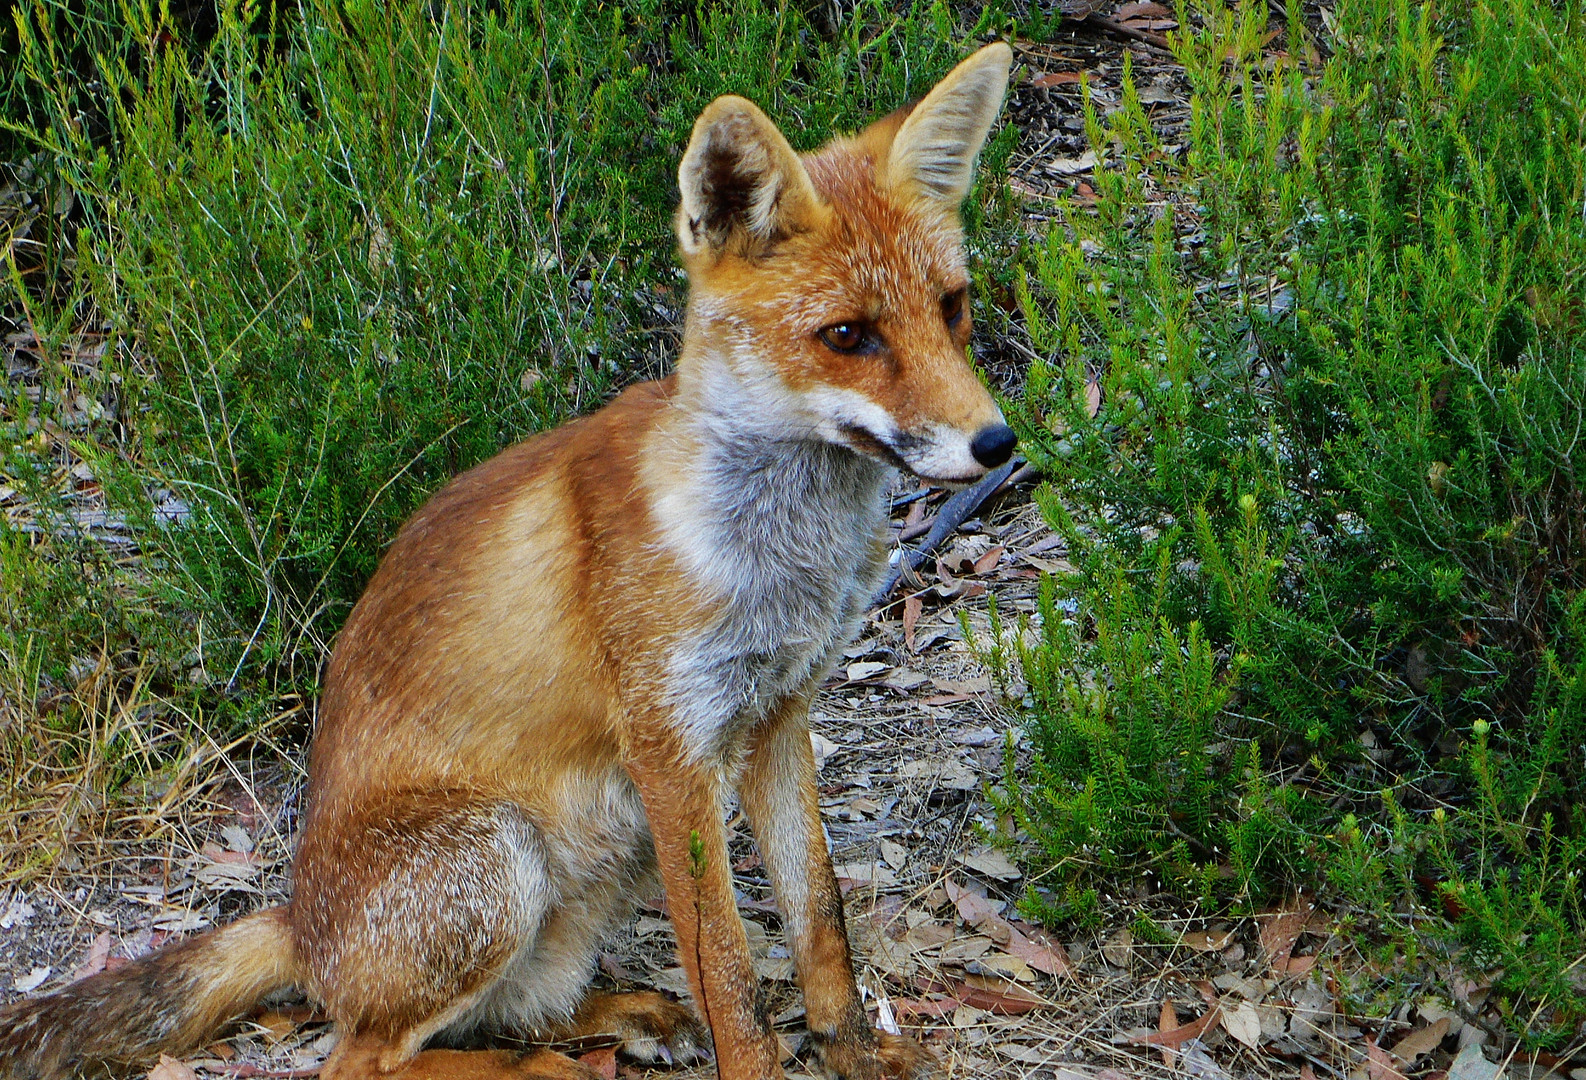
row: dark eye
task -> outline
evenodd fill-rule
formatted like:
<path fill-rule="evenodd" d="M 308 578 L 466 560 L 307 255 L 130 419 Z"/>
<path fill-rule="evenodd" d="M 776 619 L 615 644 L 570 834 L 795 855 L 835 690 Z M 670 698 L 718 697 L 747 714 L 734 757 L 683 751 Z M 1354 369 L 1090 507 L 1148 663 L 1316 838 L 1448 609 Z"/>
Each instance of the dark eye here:
<path fill-rule="evenodd" d="M 844 322 L 820 329 L 819 336 L 827 346 L 837 352 L 846 353 L 857 352 L 866 346 L 870 339 L 865 327 L 859 323 Z"/>
<path fill-rule="evenodd" d="M 944 321 L 949 328 L 955 328 L 961 321 L 966 309 L 966 289 L 960 288 L 944 296 L 941 300 L 941 308 Z"/>

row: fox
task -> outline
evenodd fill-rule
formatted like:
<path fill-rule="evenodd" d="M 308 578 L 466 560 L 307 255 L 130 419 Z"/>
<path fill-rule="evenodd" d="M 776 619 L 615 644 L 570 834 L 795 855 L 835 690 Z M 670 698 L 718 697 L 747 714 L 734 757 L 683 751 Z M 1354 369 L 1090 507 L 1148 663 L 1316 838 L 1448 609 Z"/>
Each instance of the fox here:
<path fill-rule="evenodd" d="M 888 564 L 886 487 L 899 470 L 940 486 L 966 485 L 1011 458 L 1017 438 L 969 360 L 971 313 L 961 206 L 1007 89 L 1012 50 L 996 42 L 974 51 L 918 102 L 803 156 L 760 108 L 740 96 L 717 97 L 696 120 L 678 171 L 677 245 L 689 284 L 682 344 L 671 375 L 627 388 L 601 409 L 512 446 L 445 485 L 402 527 L 339 634 L 324 673 L 289 901 L 0 1011 L 0 1076 L 14 1080 L 125 1073 L 156 1057 L 197 1048 L 270 994 L 293 987 L 321 1005 L 339 1036 L 320 1074 L 326 1080 L 590 1080 L 593 1068 L 544 1045 L 603 1033 L 640 1061 L 713 1059 L 720 1080 L 782 1078 L 781 1054 L 735 901 L 725 815 L 735 795 L 769 876 L 805 1006 L 808 1043 L 827 1075 L 852 1080 L 929 1077 L 936 1060 L 916 1039 L 875 1030 L 863 1005 L 819 806 L 808 716 L 812 699 L 854 636 Z M 693 1007 L 656 992 L 606 993 L 590 989 L 599 945 L 660 879 Z"/>

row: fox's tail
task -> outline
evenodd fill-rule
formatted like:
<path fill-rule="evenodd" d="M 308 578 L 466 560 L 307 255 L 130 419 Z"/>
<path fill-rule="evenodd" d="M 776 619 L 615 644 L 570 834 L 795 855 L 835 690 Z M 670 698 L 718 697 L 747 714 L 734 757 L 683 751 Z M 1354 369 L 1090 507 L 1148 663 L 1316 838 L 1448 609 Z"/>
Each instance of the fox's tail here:
<path fill-rule="evenodd" d="M 55 1080 L 120 1071 L 165 1052 L 179 1053 L 201 1045 L 229 1020 L 250 1010 L 266 994 L 295 984 L 297 965 L 285 907 L 276 907 L 155 952 L 114 970 L 95 974 L 46 997 L 16 1002 L 0 1011 L 0 1077 L 4 1080 Z"/>

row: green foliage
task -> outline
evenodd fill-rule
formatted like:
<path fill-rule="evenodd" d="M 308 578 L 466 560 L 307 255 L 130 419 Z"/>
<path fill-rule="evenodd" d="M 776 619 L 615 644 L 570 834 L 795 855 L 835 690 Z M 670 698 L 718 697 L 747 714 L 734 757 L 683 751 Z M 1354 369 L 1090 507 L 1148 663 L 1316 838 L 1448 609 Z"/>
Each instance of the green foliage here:
<path fill-rule="evenodd" d="M 198 655 L 213 687 L 229 695 L 307 688 L 329 639 L 402 520 L 440 483 L 511 442 L 596 406 L 621 384 L 665 370 L 683 301 L 671 229 L 675 169 L 697 112 L 719 92 L 753 96 L 806 148 L 922 94 L 957 59 L 966 34 L 940 2 L 899 12 L 872 2 L 823 39 L 784 3 L 688 6 L 657 0 L 613 6 L 574 0 L 396 5 L 310 0 L 289 7 L 223 0 L 202 32 L 152 0 L 69 9 L 50 0 L 18 0 L 17 117 L 7 131 L 30 142 L 81 203 L 73 294 L 55 305 L 18 280 L 8 292 L 69 332 L 93 308 L 149 367 L 119 371 L 122 417 L 133 418 L 124 446 L 84 448 L 146 555 L 117 644 L 173 667 Z M 15 412 L 7 415 L 19 444 L 32 428 Z"/>
<path fill-rule="evenodd" d="M 1182 161 L 1163 151 L 1132 91 L 1106 120 L 1086 114 L 1093 144 L 1118 160 L 1097 176 L 1095 214 L 1070 211 L 1036 252 L 1018 289 L 1027 329 L 1041 354 L 1019 412 L 1025 443 L 1052 483 L 1042 506 L 1068 538 L 1079 574 L 1046 589 L 1022 655 L 1035 757 L 1027 776 L 1008 775 L 1009 806 L 1055 871 L 1031 905 L 1051 915 L 1104 875 L 1149 868 L 1192 895 L 1250 906 L 1307 884 L 1385 918 L 1408 905 L 1448 913 L 1473 962 L 1503 968 L 1518 1033 L 1539 1044 L 1561 1040 L 1586 1013 L 1586 999 L 1566 968 L 1586 951 L 1578 875 L 1586 854 L 1586 707 L 1580 691 L 1586 575 L 1586 489 L 1573 463 L 1586 396 L 1586 151 L 1586 31 L 1578 7 L 1528 3 L 1500 14 L 1482 5 L 1450 11 L 1358 0 L 1339 4 L 1329 60 L 1295 23 L 1286 57 L 1263 58 L 1267 5 L 1199 5 L 1185 15 L 1202 28 L 1174 42 L 1194 90 L 1191 147 Z M 1105 404 L 1094 419 L 1084 409 L 1086 380 L 1099 378 Z"/>

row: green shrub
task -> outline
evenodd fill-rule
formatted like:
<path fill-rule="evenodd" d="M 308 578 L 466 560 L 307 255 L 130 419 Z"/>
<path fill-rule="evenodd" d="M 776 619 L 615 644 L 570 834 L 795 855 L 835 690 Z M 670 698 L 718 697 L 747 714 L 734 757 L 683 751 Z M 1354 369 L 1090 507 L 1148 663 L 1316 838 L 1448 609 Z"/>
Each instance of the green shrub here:
<path fill-rule="evenodd" d="M 599 404 L 621 384 L 665 370 L 683 300 L 671 229 L 675 168 L 696 114 L 717 93 L 737 91 L 758 99 L 802 147 L 869 120 L 925 89 L 957 59 L 966 35 L 941 3 L 898 11 L 867 3 L 825 39 L 787 5 L 590 4 L 581 0 L 396 5 L 308 0 L 288 7 L 222 0 L 206 37 L 153 2 L 87 5 L 87 16 L 40 0 L 18 0 L 20 124 L 83 205 L 72 295 L 50 309 L 63 336 L 94 309 L 144 367 L 121 370 L 126 445 L 80 447 L 132 523 L 143 557 L 121 645 L 169 666 L 201 664 L 200 678 L 230 698 L 310 688 L 327 643 L 401 521 L 440 483 L 509 443 Z M 10 298 L 49 307 L 25 282 L 10 282 Z M 57 400 L 69 374 L 47 371 L 45 400 Z M 10 410 L 18 440 L 27 425 Z"/>
<path fill-rule="evenodd" d="M 1578 8 L 1537 3 L 1447 10 L 1354 0 L 1340 4 L 1325 64 L 1294 18 L 1285 55 L 1264 59 L 1267 5 L 1197 6 L 1201 31 L 1174 41 L 1195 92 L 1188 154 L 1164 153 L 1132 91 L 1107 119 L 1087 114 L 1093 144 L 1119 160 L 1097 176 L 1095 214 L 1071 211 L 1033 256 L 1020 298 L 1029 335 L 1051 362 L 1034 366 L 1020 413 L 1026 444 L 1051 481 L 1042 506 L 1069 539 L 1079 575 L 1047 590 L 1023 655 L 1035 759 L 1026 777 L 1009 774 L 1009 805 L 1056 873 L 1031 905 L 1049 916 L 1071 914 L 1099 874 L 1146 866 L 1193 894 L 1251 907 L 1305 884 L 1384 917 L 1406 904 L 1451 916 L 1472 964 L 1504 968 L 1504 989 L 1546 1007 L 1514 1012 L 1516 1029 L 1538 1044 L 1562 1039 L 1586 1012 L 1586 999 L 1565 968 L 1586 950 L 1578 871 L 1586 862 L 1586 706 L 1580 683 L 1586 554 L 1586 487 L 1573 462 L 1586 402 L 1586 219 L 1586 37 Z M 1105 404 L 1093 420 L 1083 406 L 1087 379 L 1099 377 Z"/>

